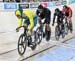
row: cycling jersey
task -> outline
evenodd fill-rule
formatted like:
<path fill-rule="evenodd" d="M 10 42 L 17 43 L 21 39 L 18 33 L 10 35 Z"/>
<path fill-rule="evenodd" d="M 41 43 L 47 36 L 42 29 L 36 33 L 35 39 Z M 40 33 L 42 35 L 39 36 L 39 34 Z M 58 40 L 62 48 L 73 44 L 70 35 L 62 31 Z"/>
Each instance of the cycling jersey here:
<path fill-rule="evenodd" d="M 36 13 L 38 17 L 39 16 L 42 20 L 43 19 L 45 18 L 45 22 L 43 23 L 48 23 L 49 24 L 50 23 L 51 15 L 51 11 L 47 8 L 43 8 L 41 9 L 43 10 L 41 14 L 37 9 Z"/>
<path fill-rule="evenodd" d="M 67 16 L 72 17 L 72 9 L 69 7 L 67 7 L 65 11 L 65 9 L 61 9 L 63 10 L 61 11 L 65 13 L 65 16 L 69 17 Z"/>
<path fill-rule="evenodd" d="M 18 23 L 18 27 L 22 26 L 23 19 L 25 19 L 24 24 L 25 22 L 28 26 L 28 29 L 32 29 L 34 26 L 34 19 L 36 15 L 35 14 L 33 10 L 27 10 L 23 11 L 23 15 L 24 13 L 26 16 L 26 18 L 20 18 Z"/>
<path fill-rule="evenodd" d="M 56 13 L 54 13 L 53 22 L 54 25 L 55 21 L 56 15 L 57 17 L 57 22 L 58 24 L 63 23 L 64 15 L 61 10 L 60 12 L 59 10 L 58 14 Z"/>

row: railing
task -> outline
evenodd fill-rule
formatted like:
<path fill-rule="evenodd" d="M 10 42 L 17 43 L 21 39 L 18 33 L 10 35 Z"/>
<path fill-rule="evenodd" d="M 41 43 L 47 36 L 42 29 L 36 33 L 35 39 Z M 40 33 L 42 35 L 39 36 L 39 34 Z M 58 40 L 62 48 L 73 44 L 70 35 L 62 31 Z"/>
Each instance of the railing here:
<path fill-rule="evenodd" d="M 19 3 L 11 3 L 13 2 L 9 3 L 5 2 L 6 3 L 0 3 L 0 10 L 15 10 L 19 8 L 19 6 L 20 4 L 22 8 L 25 9 L 36 9 L 40 3 L 41 4 L 44 6 L 49 8 L 50 7 L 63 5 L 67 4 L 67 1 L 62 1 L 64 2 L 60 1 L 62 2 L 58 1 L 54 1 L 52 2 L 33 2 L 27 3 L 29 2 Z M 69 3 L 72 4 L 70 3 L 75 3 L 75 0 L 73 0 Z"/>
<path fill-rule="evenodd" d="M 58 0 L 2 0 L 0 1 L 7 2 L 49 2 L 56 1 L 60 1 Z"/>
<path fill-rule="evenodd" d="M 0 3 L 0 10 L 14 10 L 19 8 L 19 6 L 20 4 L 22 8 L 25 9 L 34 9 L 35 8 L 36 9 L 37 8 L 39 4 L 41 4 L 46 7 L 58 6 L 63 4 L 63 3 L 58 1 L 54 1 L 52 2 L 33 2 L 27 3 L 29 2 L 19 3 L 10 3 L 4 2 L 6 3 Z"/>

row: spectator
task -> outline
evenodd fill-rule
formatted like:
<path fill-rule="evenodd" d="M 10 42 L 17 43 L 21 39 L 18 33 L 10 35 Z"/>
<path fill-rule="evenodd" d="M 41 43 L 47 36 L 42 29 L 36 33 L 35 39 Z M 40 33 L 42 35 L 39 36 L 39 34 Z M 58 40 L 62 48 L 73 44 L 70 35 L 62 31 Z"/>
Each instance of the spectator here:
<path fill-rule="evenodd" d="M 19 2 L 17 3 L 22 2 L 44 2 L 55 1 L 60 1 L 58 0 L 0 0 L 0 1 L 7 2 Z"/>
<path fill-rule="evenodd" d="M 3 2 L 16 2 L 13 0 L 3 0 Z"/>
<path fill-rule="evenodd" d="M 19 3 L 20 2 L 22 1 L 19 0 L 14 0 Z"/>

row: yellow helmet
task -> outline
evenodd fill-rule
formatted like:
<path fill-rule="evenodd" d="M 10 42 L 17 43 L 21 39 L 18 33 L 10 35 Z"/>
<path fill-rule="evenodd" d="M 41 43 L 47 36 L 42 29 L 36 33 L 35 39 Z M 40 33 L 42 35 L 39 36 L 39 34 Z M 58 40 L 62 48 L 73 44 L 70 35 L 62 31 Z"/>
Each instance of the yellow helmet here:
<path fill-rule="evenodd" d="M 16 10 L 15 13 L 15 15 L 20 15 L 21 17 L 21 12 L 18 10 Z"/>

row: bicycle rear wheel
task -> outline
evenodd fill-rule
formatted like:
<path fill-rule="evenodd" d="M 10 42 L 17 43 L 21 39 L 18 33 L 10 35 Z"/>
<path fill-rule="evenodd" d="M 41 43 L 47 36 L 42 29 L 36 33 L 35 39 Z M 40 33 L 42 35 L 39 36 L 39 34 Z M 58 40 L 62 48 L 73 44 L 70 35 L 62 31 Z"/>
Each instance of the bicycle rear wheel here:
<path fill-rule="evenodd" d="M 40 44 L 42 39 L 42 32 L 36 31 L 34 36 L 34 40 L 36 44 Z"/>
<path fill-rule="evenodd" d="M 68 32 L 68 26 L 66 22 L 65 27 L 65 33 L 67 36 Z"/>
<path fill-rule="evenodd" d="M 40 31 L 38 35 L 38 44 L 40 44 L 42 40 L 43 35 L 41 31 Z"/>
<path fill-rule="evenodd" d="M 18 53 L 21 55 L 23 55 L 25 52 L 27 44 L 26 40 L 26 36 L 23 34 L 21 34 L 18 41 Z"/>
<path fill-rule="evenodd" d="M 39 28 L 37 33 L 38 35 L 38 44 L 40 44 L 42 40 L 43 36 L 43 24 L 41 24 Z"/>
<path fill-rule="evenodd" d="M 63 29 L 62 32 L 62 38 L 66 37 L 65 36 L 65 29 Z"/>
<path fill-rule="evenodd" d="M 59 36 L 60 32 L 58 28 L 58 26 L 56 26 L 55 29 L 55 36 L 56 40 L 59 40 L 60 34 Z"/>
<path fill-rule="evenodd" d="M 72 22 L 69 22 L 69 27 L 71 34 L 73 31 L 73 29 Z"/>

